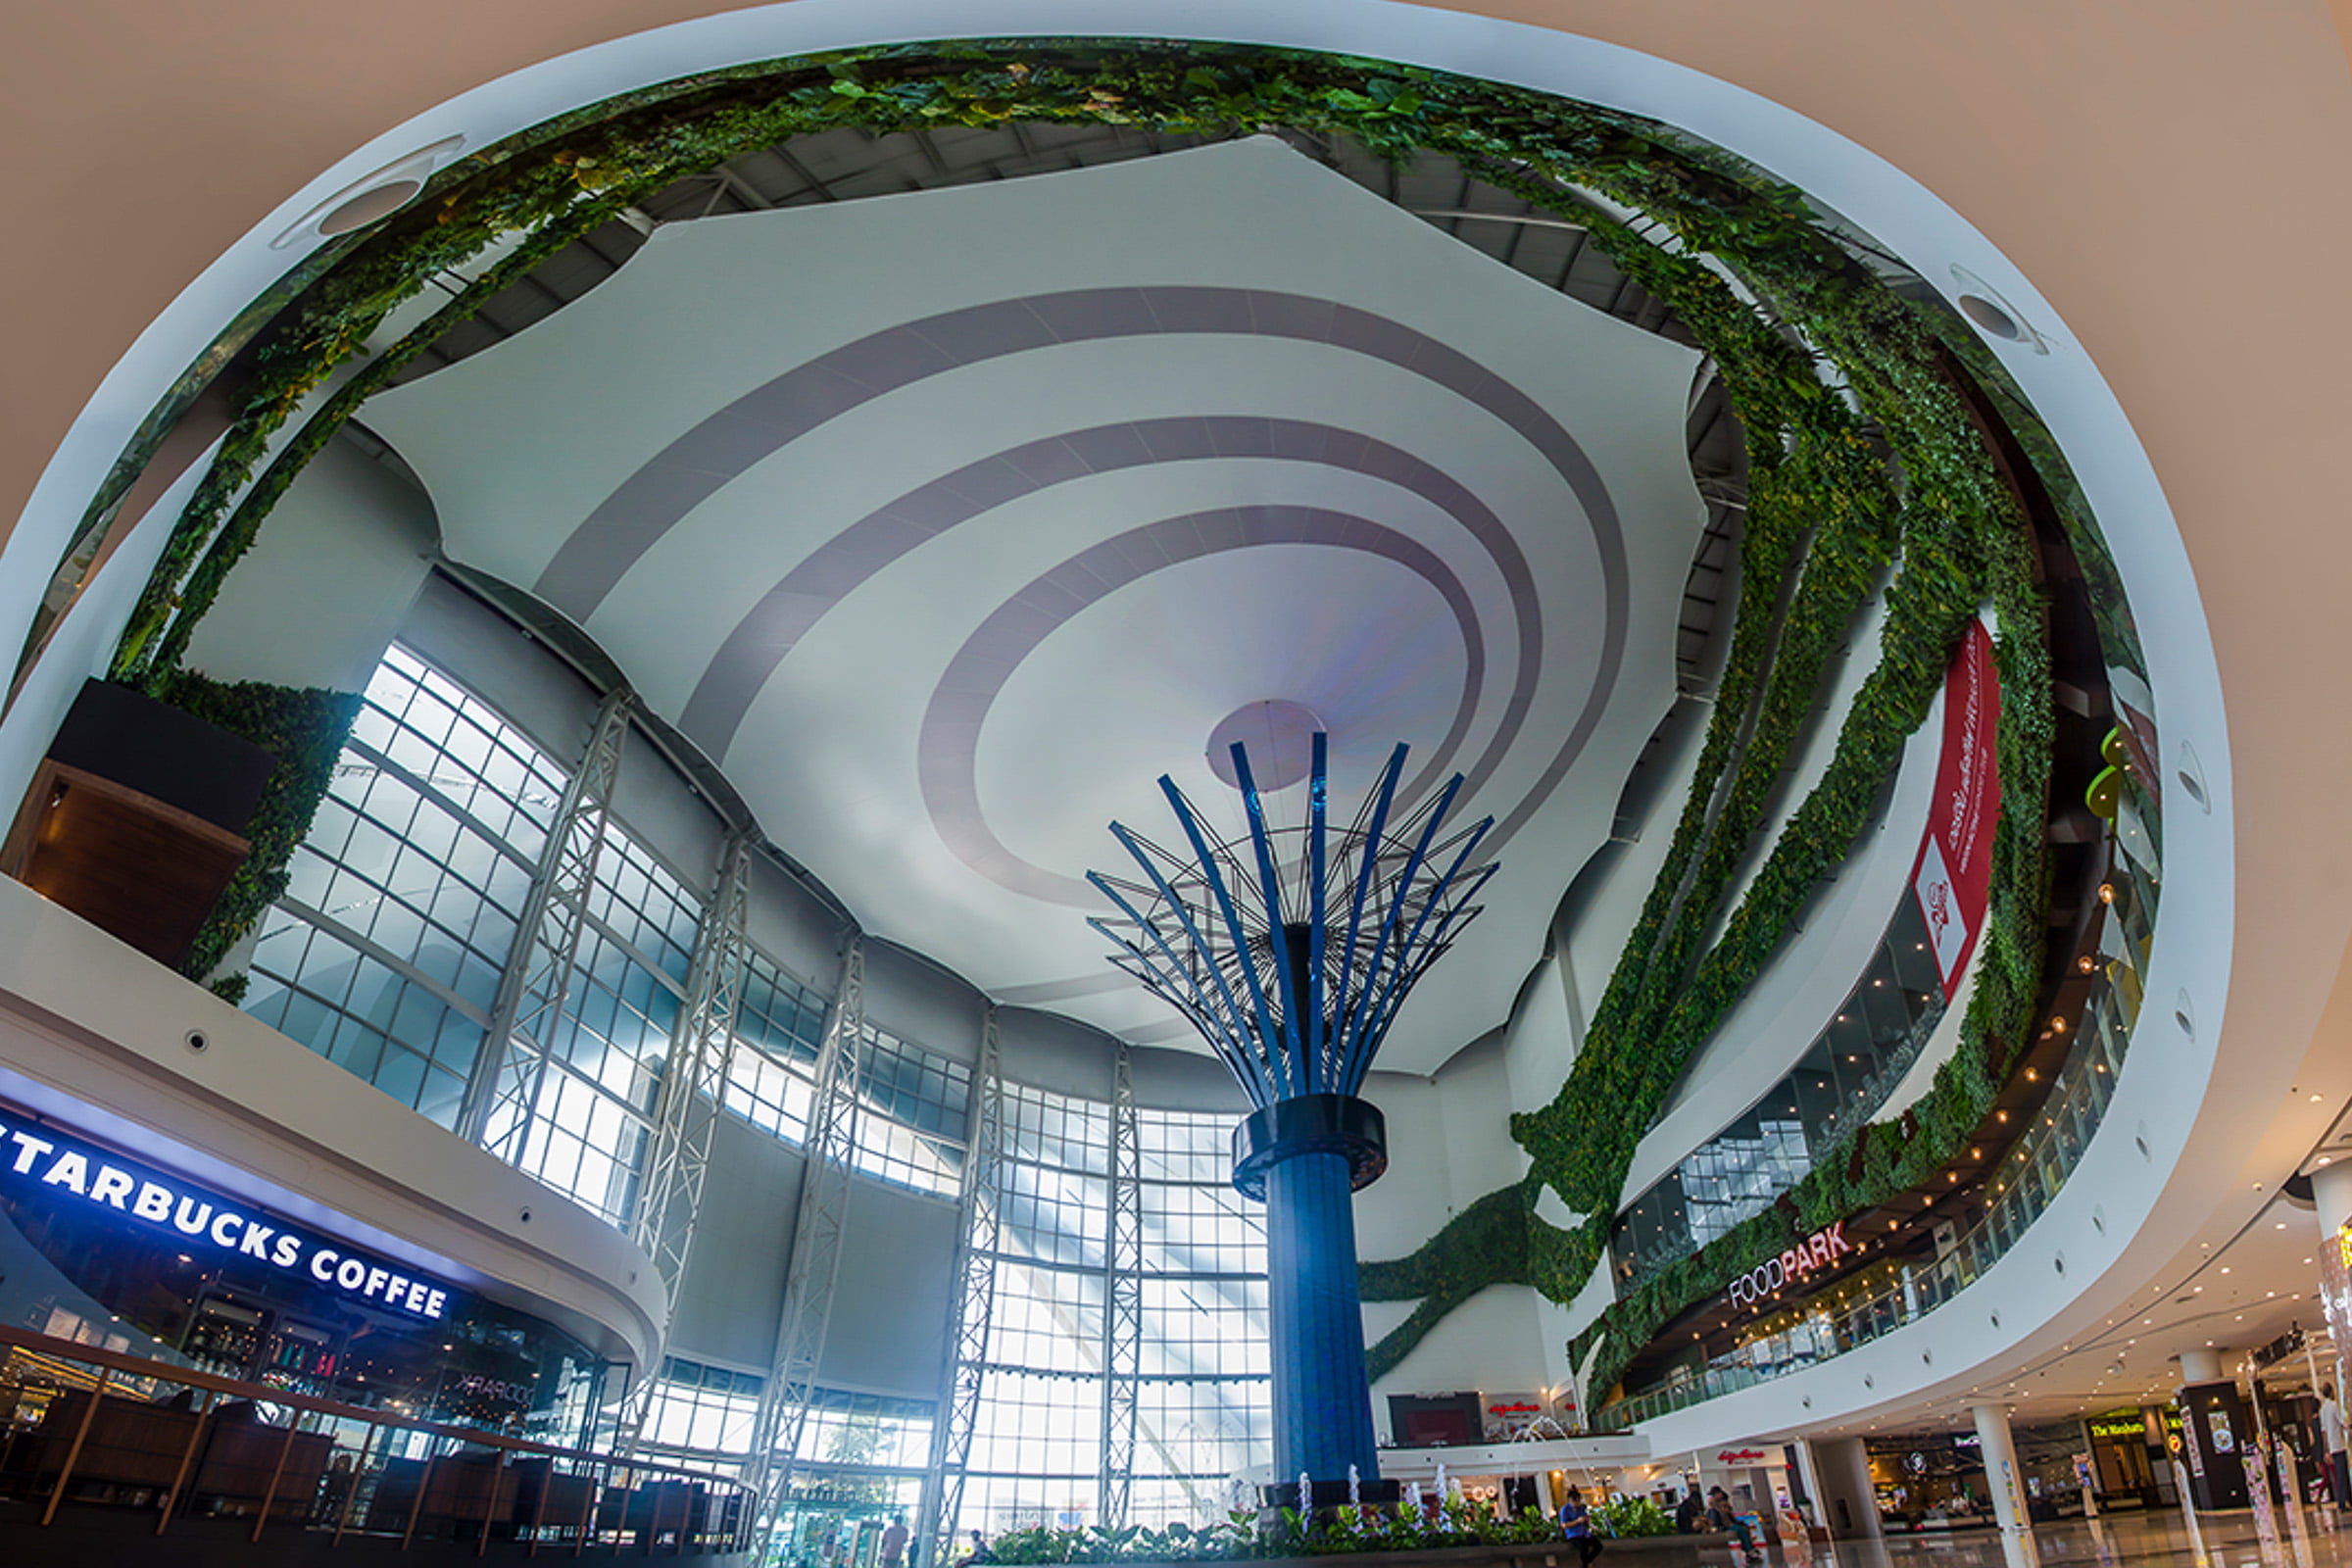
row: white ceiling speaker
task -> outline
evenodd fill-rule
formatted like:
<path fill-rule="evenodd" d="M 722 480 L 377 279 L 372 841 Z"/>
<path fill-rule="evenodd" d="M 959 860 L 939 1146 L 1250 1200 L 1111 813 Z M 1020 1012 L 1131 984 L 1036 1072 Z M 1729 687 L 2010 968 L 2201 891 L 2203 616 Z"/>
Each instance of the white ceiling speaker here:
<path fill-rule="evenodd" d="M 466 145 L 466 138 L 462 134 L 446 137 L 384 165 L 322 199 L 270 243 L 273 250 L 320 242 L 356 230 L 390 215 L 417 196 L 432 174 L 455 159 Z"/>
<path fill-rule="evenodd" d="M 2047 355 L 2049 345 L 2003 295 L 1971 270 L 1955 264 L 1950 270 L 1959 289 L 1955 302 L 1962 315 L 1986 338 Z"/>

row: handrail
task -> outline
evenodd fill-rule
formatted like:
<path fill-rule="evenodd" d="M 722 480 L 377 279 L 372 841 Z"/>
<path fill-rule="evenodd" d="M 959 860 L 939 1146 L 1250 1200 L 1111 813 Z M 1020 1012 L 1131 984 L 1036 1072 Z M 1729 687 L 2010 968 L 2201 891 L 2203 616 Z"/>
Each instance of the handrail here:
<path fill-rule="evenodd" d="M 12 1327 L 0 1326 L 0 1358 L 46 1373 L 55 1392 L 86 1396 L 54 1474 L 42 1463 L 33 1478 L 46 1496 L 39 1523 L 53 1522 L 79 1471 L 88 1486 L 128 1490 L 141 1509 L 156 1509 L 155 1535 L 202 1497 L 253 1508 L 252 1540 L 273 1519 L 318 1532 L 323 1547 L 339 1546 L 347 1534 L 396 1534 L 406 1548 L 425 1517 L 466 1529 L 473 1555 L 487 1551 L 494 1524 L 514 1531 L 527 1555 L 548 1547 L 579 1556 L 593 1538 L 651 1551 L 665 1538 L 664 1555 L 748 1550 L 760 1502 L 755 1488 L 714 1470 L 550 1444 L 342 1402 Z M 120 1436 L 104 1442 L 94 1429 L 106 1401 L 138 1406 L 111 1390 L 118 1379 L 132 1380 L 135 1393 L 170 1384 L 204 1394 L 183 1443 L 174 1429 L 170 1446 L 158 1452 Z M 218 1462 L 233 1475 L 237 1460 L 216 1460 L 220 1432 L 240 1429 L 218 1420 L 224 1396 L 290 1410 L 285 1426 L 259 1425 L 279 1440 L 251 1469 L 256 1492 L 218 1487 L 208 1481 Z M 451 1454 L 445 1444 L 485 1451 L 473 1476 L 446 1494 L 435 1490 Z M 90 1462 L 91 1453 L 129 1454 L 169 1469 L 128 1474 Z M 378 1519 L 387 1486 L 414 1480 L 414 1497 L 393 1496 L 402 1516 L 387 1526 Z M 580 1493 L 575 1516 L 549 1521 L 550 1496 L 560 1486 Z M 395 1465 L 422 1458 L 423 1470 L 395 1484 Z M 367 1524 L 355 1524 L 354 1511 L 364 1490 L 369 1496 Z M 538 1489 L 527 1517 L 516 1505 L 526 1486 Z M 348 1446 L 353 1426 L 366 1431 L 352 1464 Z M 515 1459 L 547 1461 L 546 1469 L 515 1470 Z M 304 1438 L 312 1440 L 303 1462 L 289 1464 Z M 700 1519 L 692 1488 L 709 1494 Z M 86 1384 L 71 1368 L 95 1370 Z M 547 1541 L 550 1530 L 569 1540 Z"/>
<path fill-rule="evenodd" d="M 527 1454 L 593 1462 L 619 1463 L 632 1470 L 656 1472 L 731 1487 L 739 1484 L 735 1478 L 710 1470 L 549 1445 L 475 1428 L 443 1424 L 374 1408 L 347 1404 L 262 1384 L 247 1383 L 197 1369 L 136 1356 L 0 1324 L 0 1347 L 106 1368 L 130 1376 L 172 1383 L 359 1423 L 396 1427 L 475 1446 L 497 1447 Z"/>
<path fill-rule="evenodd" d="M 1895 1283 L 1851 1306 L 1812 1305 L 1783 1330 L 1758 1336 L 1712 1359 L 1697 1374 L 1622 1397 L 1594 1413 L 1593 1431 L 1615 1431 L 1814 1366 L 1921 1319 L 1955 1297 L 2021 1242 L 2086 1154 L 2120 1082 L 2139 1005 L 2138 993 L 2148 934 L 2132 928 L 2122 912 L 2144 891 L 2131 863 L 2119 855 L 2110 860 L 2100 896 L 2117 924 L 2109 969 L 2086 995 L 2077 1016 L 2073 1049 L 2032 1116 L 2040 1120 L 1985 1177 L 1991 1191 L 1985 1213 L 1934 1261 L 1904 1269 Z"/>

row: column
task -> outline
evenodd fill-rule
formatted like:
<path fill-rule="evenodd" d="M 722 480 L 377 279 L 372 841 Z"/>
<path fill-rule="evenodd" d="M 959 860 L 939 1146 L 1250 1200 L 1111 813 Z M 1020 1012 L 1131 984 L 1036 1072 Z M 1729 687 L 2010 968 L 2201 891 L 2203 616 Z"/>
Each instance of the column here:
<path fill-rule="evenodd" d="M 2017 1538 L 2030 1536 L 2031 1526 L 2021 1486 L 2006 1406 L 1992 1404 L 1973 1405 L 1971 1411 L 1979 1438 L 1996 1521 L 2006 1544 Z"/>
<path fill-rule="evenodd" d="M 2205 1348 L 2181 1351 L 2180 1358 L 2182 1384 L 2180 1401 L 2188 1475 L 2194 1506 L 2204 1510 L 2238 1509 L 2250 1505 L 2247 1479 L 2242 1454 L 2253 1434 L 2237 1386 L 2224 1366 L 2225 1350 Z"/>
<path fill-rule="evenodd" d="M 2352 1298 L 2346 1298 L 2347 1271 L 2341 1237 L 2344 1227 L 2352 1221 L 2352 1159 L 2315 1168 L 2311 1174 L 2317 1227 L 2320 1233 L 2320 1284 L 2323 1306 L 2338 1348 L 2352 1342 Z M 2340 1404 L 2346 1396 L 2343 1358 L 2340 1353 L 2333 1364 L 2321 1367 L 2320 1380 L 2335 1384 Z"/>
<path fill-rule="evenodd" d="M 1799 1455 L 1807 1492 L 1814 1501 L 1819 1522 L 1833 1540 L 1879 1540 L 1882 1532 L 1865 1442 L 1860 1438 L 1809 1439 L 1800 1444 Z"/>
<path fill-rule="evenodd" d="M 1275 1485 L 1289 1488 L 1302 1471 L 1315 1481 L 1344 1483 L 1351 1463 L 1367 1482 L 1380 1475 L 1371 1418 L 1356 1267 L 1349 1160 L 1343 1154 L 1308 1152 L 1278 1160 L 1264 1173 L 1269 1273 Z"/>

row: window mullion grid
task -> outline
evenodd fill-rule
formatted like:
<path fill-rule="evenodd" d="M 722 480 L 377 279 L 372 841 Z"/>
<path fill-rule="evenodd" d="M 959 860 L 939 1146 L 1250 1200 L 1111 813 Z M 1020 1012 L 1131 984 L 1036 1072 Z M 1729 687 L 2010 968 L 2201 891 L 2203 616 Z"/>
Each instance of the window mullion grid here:
<path fill-rule="evenodd" d="M 496 831 L 466 808 L 460 805 L 433 779 L 419 775 L 368 741 L 354 737 L 346 741 L 345 752 L 358 754 L 373 768 L 394 778 L 448 814 L 466 830 L 480 837 L 491 849 L 527 870 L 536 869 L 536 862 L 504 835 Z M 353 811 L 390 832 L 391 828 L 355 804 Z"/>
<path fill-rule="evenodd" d="M 288 896 L 280 896 L 276 905 L 315 929 L 325 933 L 407 981 L 421 988 L 440 1003 L 479 1026 L 488 1027 L 489 1019 L 479 1006 L 462 997 L 443 982 L 423 972 L 413 963 L 325 913 Z M 301 989 L 297 981 L 288 980 L 289 988 Z"/>

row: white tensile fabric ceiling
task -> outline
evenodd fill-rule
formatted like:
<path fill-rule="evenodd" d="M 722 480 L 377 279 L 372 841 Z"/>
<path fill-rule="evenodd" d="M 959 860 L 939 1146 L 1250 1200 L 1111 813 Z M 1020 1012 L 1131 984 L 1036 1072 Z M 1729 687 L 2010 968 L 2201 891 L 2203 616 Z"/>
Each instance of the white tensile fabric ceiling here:
<path fill-rule="evenodd" d="M 1240 799 L 1208 766 L 1210 733 L 1254 703 L 1298 704 L 1332 734 L 1335 816 L 1350 813 L 1393 744 L 1409 742 L 1419 790 L 1467 772 L 1466 814 L 1498 818 L 1487 909 L 1401 1010 L 1381 1064 L 1425 1072 L 1505 1017 L 1568 880 L 1606 837 L 1627 770 L 1673 697 L 1675 619 L 1704 516 L 1684 450 L 1694 353 L 1613 320 L 1488 259 L 1275 141 L 1258 139 L 1070 173 L 665 226 L 614 279 L 528 333 L 370 404 L 369 422 L 425 479 L 452 558 L 537 593 L 613 656 L 646 703 L 714 758 L 777 843 L 825 881 L 871 932 L 936 957 L 1002 1001 L 1052 1007 L 1132 1040 L 1191 1044 L 1190 1027 L 1108 966 L 1087 869 L 1126 873 L 1109 819 L 1164 841 L 1175 834 L 1155 782 L 1163 771 L 1238 833 Z M 1272 803 L 1295 821 L 1302 789 Z"/>

